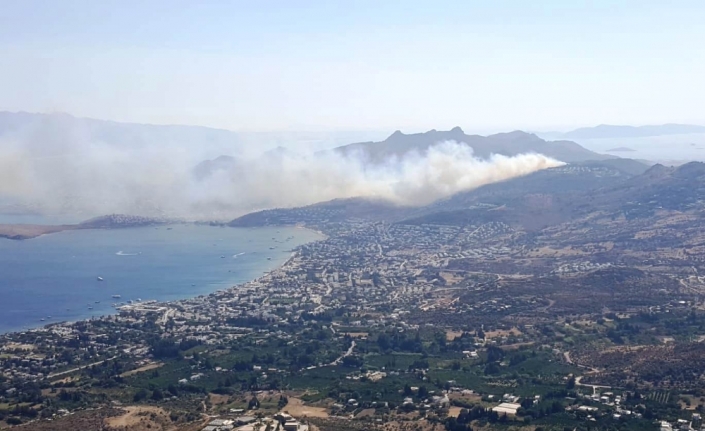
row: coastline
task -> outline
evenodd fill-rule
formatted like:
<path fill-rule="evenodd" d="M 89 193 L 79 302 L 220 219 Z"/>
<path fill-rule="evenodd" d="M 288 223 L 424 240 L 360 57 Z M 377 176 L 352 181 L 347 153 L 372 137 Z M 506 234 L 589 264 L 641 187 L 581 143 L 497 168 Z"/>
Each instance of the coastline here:
<path fill-rule="evenodd" d="M 300 229 L 307 230 L 315 233 L 323 238 L 322 240 L 326 240 L 330 237 L 322 231 L 315 229 L 305 225 L 294 225 L 295 228 Z"/>
<path fill-rule="evenodd" d="M 111 214 L 93 218 L 79 223 L 63 224 L 36 224 L 14 223 L 0 223 L 0 238 L 8 239 L 18 241 L 32 239 L 45 235 L 64 231 L 94 229 L 119 229 L 135 227 L 153 226 L 169 224 L 178 224 L 184 222 L 176 219 L 163 219 L 148 217 L 124 215 L 120 214 Z"/>
<path fill-rule="evenodd" d="M 227 287 L 222 286 L 214 287 L 214 289 L 203 293 L 195 293 L 179 299 L 163 300 L 147 298 L 140 302 L 136 302 L 131 305 L 138 305 L 141 303 L 150 302 L 157 305 L 169 307 L 201 297 L 208 297 L 221 292 L 234 290 L 252 283 L 266 283 L 266 279 L 272 274 L 289 267 L 294 259 L 300 254 L 299 248 L 302 246 L 327 239 L 326 235 L 313 229 L 301 227 L 300 228 L 315 234 L 317 238 L 307 241 L 292 248 L 283 262 L 252 278 L 236 283 L 229 284 Z M 9 336 L 16 334 L 31 332 L 47 331 L 59 327 L 69 327 L 77 323 L 82 322 L 109 319 L 113 316 L 120 314 L 122 307 L 114 307 L 110 312 L 83 318 L 42 323 L 38 322 L 36 326 L 32 325 L 22 328 L 12 329 L 4 331 L 0 331 L 0 336 Z M 271 228 L 291 228 L 294 226 L 267 226 Z M 223 279 L 223 283 L 227 283 L 227 279 Z"/>
<path fill-rule="evenodd" d="M 65 231 L 79 229 L 79 225 L 44 225 L 22 224 L 0 224 L 0 238 L 8 239 L 15 241 L 19 241 L 37 238 L 41 236 Z"/>
<path fill-rule="evenodd" d="M 20 224 L 0 224 L 0 239 L 7 239 L 15 241 L 20 241 L 38 238 L 42 236 L 65 231 L 89 229 L 125 229 L 139 226 L 128 225 L 122 226 L 99 226 L 85 225 L 82 223 L 76 224 L 54 225 Z M 321 231 L 304 225 L 274 225 L 261 227 L 292 227 L 297 229 L 301 229 L 316 233 L 324 239 L 328 239 L 328 235 Z M 148 225 L 174 224 L 183 223 L 185 222 L 176 222 L 171 223 L 155 222 Z M 198 225 L 202 222 L 189 222 Z M 224 225 L 230 228 L 234 227 L 233 226 Z"/>

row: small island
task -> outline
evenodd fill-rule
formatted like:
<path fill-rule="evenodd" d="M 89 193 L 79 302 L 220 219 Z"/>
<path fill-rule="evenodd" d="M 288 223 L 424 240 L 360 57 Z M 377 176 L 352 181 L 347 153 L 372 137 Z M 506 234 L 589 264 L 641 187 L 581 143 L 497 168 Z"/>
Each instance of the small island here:
<path fill-rule="evenodd" d="M 633 152 L 637 151 L 633 149 L 628 147 L 616 147 L 618 148 L 613 148 L 606 151 L 608 152 Z"/>

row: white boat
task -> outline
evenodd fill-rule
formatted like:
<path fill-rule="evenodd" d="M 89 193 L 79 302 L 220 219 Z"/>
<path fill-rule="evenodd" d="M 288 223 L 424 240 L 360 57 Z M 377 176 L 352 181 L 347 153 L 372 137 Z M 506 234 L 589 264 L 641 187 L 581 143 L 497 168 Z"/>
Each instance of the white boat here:
<path fill-rule="evenodd" d="M 117 299 L 121 298 L 121 295 L 112 295 L 112 298 Z"/>
<path fill-rule="evenodd" d="M 104 281 L 104 279 L 102 277 L 98 276 L 97 279 L 97 281 Z"/>

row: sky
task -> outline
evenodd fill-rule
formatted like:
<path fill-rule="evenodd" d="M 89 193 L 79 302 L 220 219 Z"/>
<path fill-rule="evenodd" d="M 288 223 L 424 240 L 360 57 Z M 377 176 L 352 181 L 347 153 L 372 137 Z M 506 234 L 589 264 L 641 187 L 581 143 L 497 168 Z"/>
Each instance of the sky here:
<path fill-rule="evenodd" d="M 278 0 L 239 1 L 119 0 L 3 0 L 0 13 L 0 111 L 64 112 L 83 117 L 156 124 L 189 124 L 247 131 L 315 130 L 394 130 L 417 131 L 460 126 L 469 131 L 534 130 L 564 130 L 584 125 L 686 123 L 705 124 L 705 4 L 702 0 L 572 1 L 567 0 L 423 1 L 350 0 L 346 1 Z"/>

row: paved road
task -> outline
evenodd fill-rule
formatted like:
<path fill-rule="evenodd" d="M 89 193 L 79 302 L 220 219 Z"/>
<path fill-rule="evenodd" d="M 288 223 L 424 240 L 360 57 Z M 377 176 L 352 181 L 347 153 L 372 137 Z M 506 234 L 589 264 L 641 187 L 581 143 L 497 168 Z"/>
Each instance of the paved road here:
<path fill-rule="evenodd" d="M 597 369 L 589 367 L 583 365 L 575 364 L 572 360 L 570 356 L 570 352 L 566 350 L 563 354 L 564 359 L 566 363 L 574 365 L 581 368 L 587 369 L 589 370 L 587 374 L 593 374 L 599 372 Z M 575 381 L 575 386 L 591 387 L 593 390 L 593 395 L 597 389 L 611 389 L 611 386 L 598 385 L 594 385 L 581 383 L 581 381 L 584 376 L 576 376 Z"/>
<path fill-rule="evenodd" d="M 57 377 L 68 374 L 88 368 L 95 365 L 99 365 L 107 361 L 113 360 L 113 359 L 117 358 L 117 356 L 113 356 L 113 357 L 100 361 L 82 366 L 71 369 L 64 371 L 47 375 L 47 378 L 52 378 Z"/>
<path fill-rule="evenodd" d="M 579 376 L 575 378 L 575 385 L 577 386 L 590 387 L 593 389 L 593 394 L 595 394 L 597 389 L 611 389 L 611 387 L 610 386 L 598 385 L 585 384 L 581 383 L 581 379 L 585 376 Z"/>
<path fill-rule="evenodd" d="M 159 324 L 164 325 L 167 323 L 169 316 L 175 313 L 175 310 L 171 309 L 167 309 L 162 316 L 159 321 Z"/>
<path fill-rule="evenodd" d="M 353 352 L 354 348 L 356 344 L 354 340 L 351 343 L 351 345 L 347 351 L 341 356 L 337 359 L 329 364 L 327 365 L 334 366 L 340 364 L 345 357 L 350 356 Z"/>
<path fill-rule="evenodd" d="M 354 340 L 353 340 L 350 347 L 345 353 L 335 360 L 330 363 L 318 366 L 319 365 L 313 365 L 302 369 L 301 371 L 308 370 L 330 366 L 335 366 L 340 364 L 345 357 L 350 356 L 353 352 L 354 348 L 356 344 Z M 330 329 L 334 331 L 331 325 Z"/>

